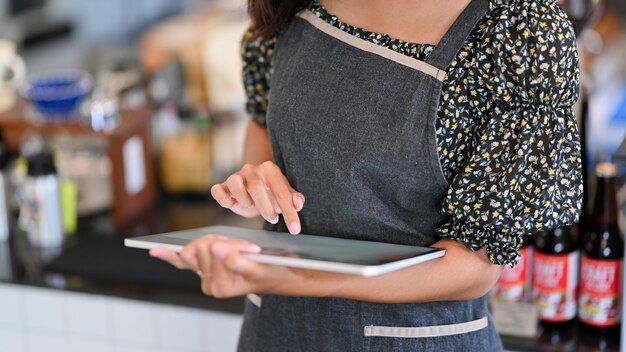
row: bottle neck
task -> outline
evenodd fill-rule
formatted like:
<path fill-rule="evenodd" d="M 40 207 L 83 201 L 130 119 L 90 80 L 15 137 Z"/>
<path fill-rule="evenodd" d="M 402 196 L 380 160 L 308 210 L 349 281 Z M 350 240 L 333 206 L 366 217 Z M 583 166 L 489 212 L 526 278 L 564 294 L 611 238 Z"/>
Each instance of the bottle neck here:
<path fill-rule="evenodd" d="M 594 202 L 593 220 L 597 223 L 607 225 L 612 223 L 617 224 L 618 220 L 617 190 L 616 183 L 616 179 L 613 177 L 600 177 L 599 175 Z"/>

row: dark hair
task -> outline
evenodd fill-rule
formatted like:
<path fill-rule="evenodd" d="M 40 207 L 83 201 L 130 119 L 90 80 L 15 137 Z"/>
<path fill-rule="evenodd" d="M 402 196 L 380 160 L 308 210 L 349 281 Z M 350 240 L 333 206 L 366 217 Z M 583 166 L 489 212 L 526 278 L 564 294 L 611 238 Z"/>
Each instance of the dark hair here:
<path fill-rule="evenodd" d="M 292 18 L 295 14 L 306 6 L 312 0 L 248 0 L 248 11 L 251 18 L 255 37 L 268 38 L 276 32 Z"/>

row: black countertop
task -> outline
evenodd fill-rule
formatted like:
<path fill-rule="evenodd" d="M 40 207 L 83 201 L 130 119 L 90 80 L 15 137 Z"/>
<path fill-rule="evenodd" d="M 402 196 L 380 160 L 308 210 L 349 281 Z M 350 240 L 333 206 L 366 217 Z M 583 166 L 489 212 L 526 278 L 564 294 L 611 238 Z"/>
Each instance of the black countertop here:
<path fill-rule="evenodd" d="M 0 242 L 0 282 L 121 297 L 146 301 L 209 309 L 240 314 L 243 310 L 243 298 L 220 300 L 203 295 L 200 290 L 200 280 L 193 272 L 177 270 L 168 264 L 150 257 L 145 250 L 123 247 L 124 238 L 219 224 L 256 228 L 261 226 L 260 221 L 241 218 L 222 208 L 207 198 L 194 197 L 190 198 L 167 198 L 128 224 L 115 228 L 107 214 L 94 215 L 80 220 L 77 233 L 67 238 L 63 247 L 59 249 L 41 249 L 30 246 L 23 231 L 13 231 L 9 242 Z"/>
<path fill-rule="evenodd" d="M 29 245 L 24 234 L 18 231 L 14 232 L 9 242 L 0 242 L 0 282 L 111 296 L 213 310 L 238 314 L 243 311 L 243 298 L 220 300 L 203 295 L 200 290 L 200 281 L 196 275 L 188 271 L 180 271 L 158 260 L 151 258 L 145 250 L 127 248 L 123 246 L 124 238 L 219 224 L 255 228 L 261 227 L 261 221 L 241 218 L 222 208 L 207 197 L 188 198 L 165 198 L 157 205 L 129 224 L 115 228 L 106 213 L 81 219 L 77 233 L 68 238 L 63 248 L 55 250 L 40 250 Z M 536 340 L 502 336 L 506 350 L 520 351 L 619 351 L 619 337 L 606 338 L 580 331 L 575 325 L 570 329 L 559 331 L 544 331 Z"/>

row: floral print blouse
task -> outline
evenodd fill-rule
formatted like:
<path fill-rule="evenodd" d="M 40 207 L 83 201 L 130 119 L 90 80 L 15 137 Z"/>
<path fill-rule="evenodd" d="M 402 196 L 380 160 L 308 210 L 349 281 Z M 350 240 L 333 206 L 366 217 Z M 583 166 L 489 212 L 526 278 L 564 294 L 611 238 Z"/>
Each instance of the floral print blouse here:
<path fill-rule="evenodd" d="M 579 66 L 574 33 L 566 16 L 555 0 L 491 0 L 489 10 L 476 27 L 448 69 L 443 85 L 436 129 L 439 156 L 444 173 L 450 185 L 441 208 L 450 220 L 438 229 L 440 237 L 453 239 L 474 250 L 486 248 L 492 263 L 515 265 L 519 259 L 519 250 L 524 235 L 577 222 L 581 210 L 582 192 L 580 146 L 576 122 L 572 107 L 578 98 Z M 244 38 L 242 47 L 244 82 L 248 98 L 247 108 L 257 123 L 264 124 L 267 105 L 271 96 L 272 54 L 280 34 L 267 40 L 253 39 L 250 30 Z M 435 46 L 404 42 L 379 33 L 374 33 L 346 24 L 313 1 L 307 9 L 330 24 L 354 36 L 391 49 L 408 56 L 423 60 Z"/>

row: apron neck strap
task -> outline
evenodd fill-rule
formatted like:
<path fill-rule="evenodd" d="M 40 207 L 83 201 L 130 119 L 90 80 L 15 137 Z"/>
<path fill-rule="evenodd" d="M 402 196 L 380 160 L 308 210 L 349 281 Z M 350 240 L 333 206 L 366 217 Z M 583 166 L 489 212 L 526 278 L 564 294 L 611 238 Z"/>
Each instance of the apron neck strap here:
<path fill-rule="evenodd" d="M 446 70 L 458 53 L 467 38 L 471 33 L 478 22 L 485 14 L 489 8 L 489 0 L 472 0 L 455 21 L 433 50 L 427 57 L 425 61 L 430 64 L 442 70 Z"/>

